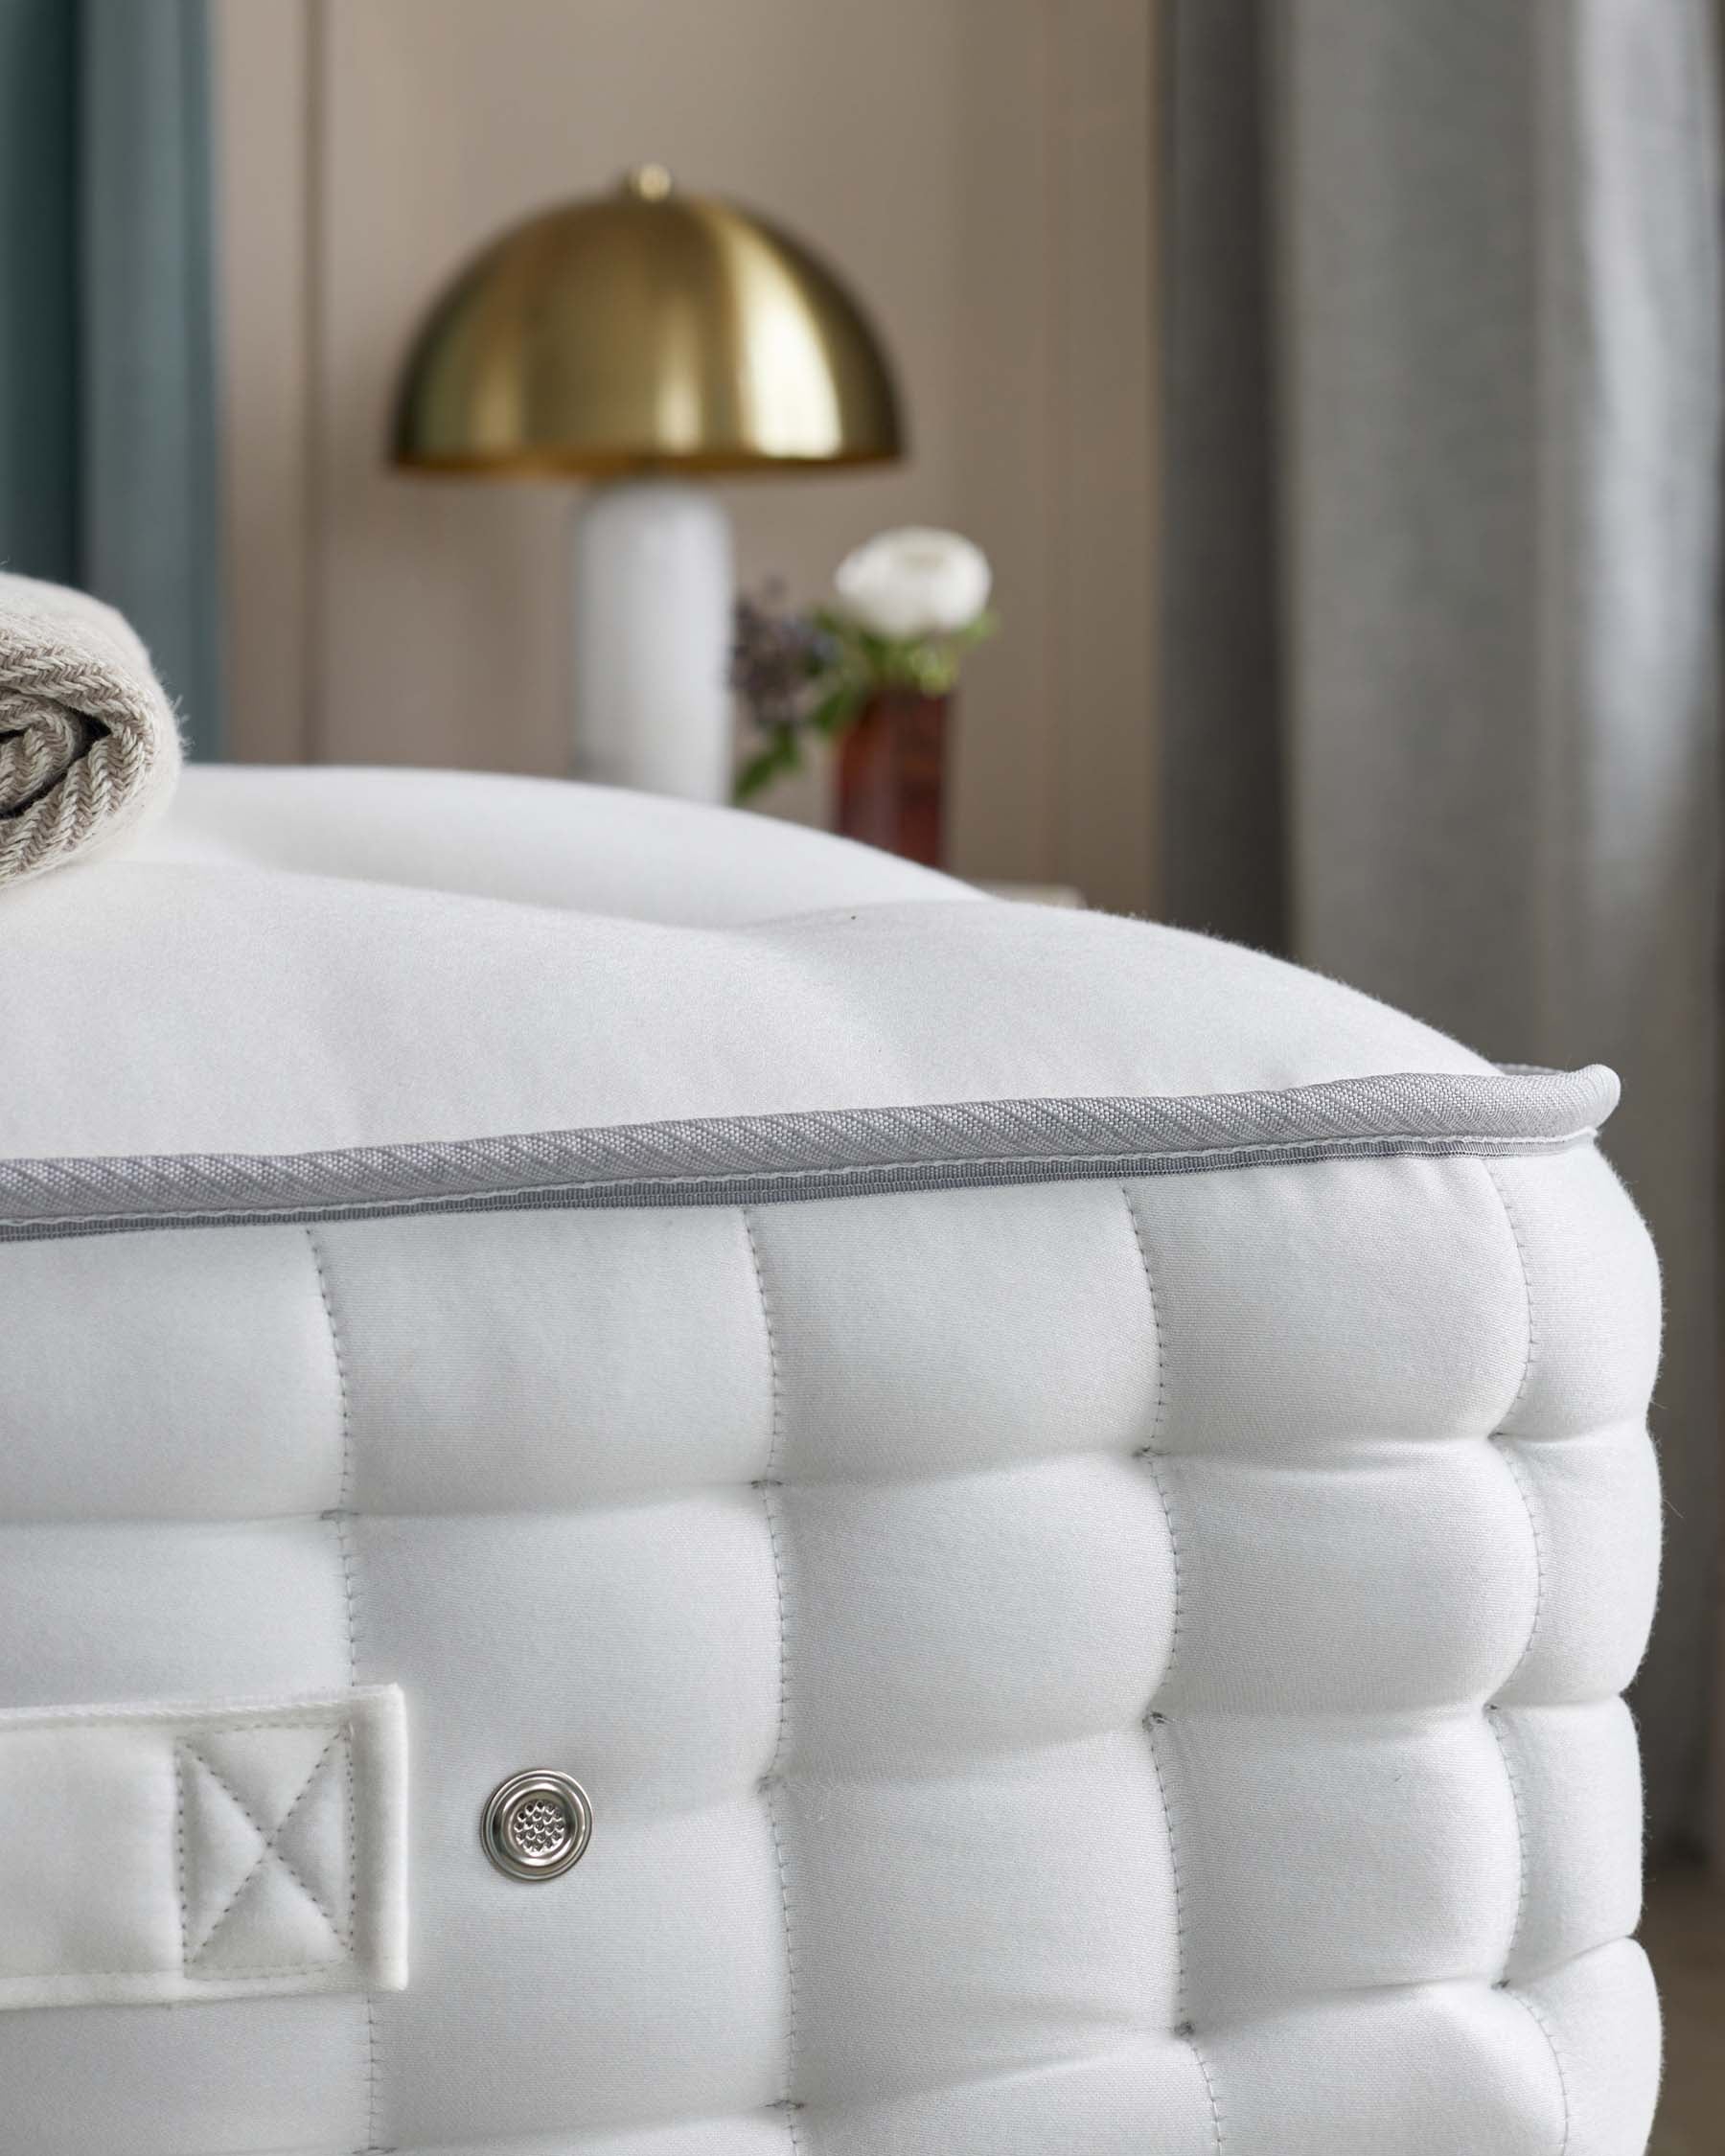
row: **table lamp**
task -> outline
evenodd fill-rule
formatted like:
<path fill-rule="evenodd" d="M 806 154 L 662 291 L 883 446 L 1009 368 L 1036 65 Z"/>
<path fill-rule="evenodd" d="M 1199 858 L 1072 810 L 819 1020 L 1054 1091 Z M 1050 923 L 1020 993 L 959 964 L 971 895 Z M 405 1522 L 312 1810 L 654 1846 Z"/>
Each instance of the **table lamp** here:
<path fill-rule="evenodd" d="M 394 427 L 394 462 L 412 470 L 475 477 L 586 477 L 603 482 L 584 496 L 573 537 L 575 769 L 580 776 L 702 800 L 729 796 L 731 753 L 727 667 L 734 579 L 730 520 L 702 476 L 819 470 L 888 461 L 902 452 L 898 402 L 887 360 L 862 309 L 832 271 L 788 235 L 735 204 L 678 191 L 661 166 L 632 171 L 616 192 L 540 214 L 502 235 L 444 291 L 416 340 L 402 375 Z"/>

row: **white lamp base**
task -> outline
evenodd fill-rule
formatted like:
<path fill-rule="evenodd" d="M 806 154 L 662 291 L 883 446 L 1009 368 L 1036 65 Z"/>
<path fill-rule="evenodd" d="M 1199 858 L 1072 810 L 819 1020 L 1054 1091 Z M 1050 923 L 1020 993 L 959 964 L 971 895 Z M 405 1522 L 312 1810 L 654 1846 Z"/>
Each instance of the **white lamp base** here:
<path fill-rule="evenodd" d="M 734 586 L 734 559 L 729 518 L 709 489 L 681 481 L 646 478 L 590 489 L 577 509 L 573 534 L 573 666 L 576 776 L 710 803 L 729 798 L 732 770 L 731 700 L 726 681 Z"/>

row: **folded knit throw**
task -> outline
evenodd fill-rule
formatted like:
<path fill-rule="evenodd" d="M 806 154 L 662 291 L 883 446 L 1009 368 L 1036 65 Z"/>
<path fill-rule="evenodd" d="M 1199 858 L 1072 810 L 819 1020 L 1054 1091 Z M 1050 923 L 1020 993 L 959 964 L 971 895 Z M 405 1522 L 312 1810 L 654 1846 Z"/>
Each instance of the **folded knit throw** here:
<path fill-rule="evenodd" d="M 181 748 L 173 713 L 143 645 L 120 613 L 85 594 L 31 579 L 0 573 L 0 887 L 109 848 L 131 834 L 170 798 L 180 768 Z"/>

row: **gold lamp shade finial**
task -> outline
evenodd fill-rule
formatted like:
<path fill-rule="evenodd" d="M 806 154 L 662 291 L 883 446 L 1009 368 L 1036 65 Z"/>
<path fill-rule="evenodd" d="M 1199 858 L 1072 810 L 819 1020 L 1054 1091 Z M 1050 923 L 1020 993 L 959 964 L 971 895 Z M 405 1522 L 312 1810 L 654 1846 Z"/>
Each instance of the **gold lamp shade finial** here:
<path fill-rule="evenodd" d="M 655 162 L 649 162 L 631 169 L 624 176 L 622 183 L 623 191 L 640 200 L 658 201 L 669 195 L 674 186 L 673 176 L 664 165 Z"/>
<path fill-rule="evenodd" d="M 835 273 L 798 241 L 758 216 L 720 199 L 681 192 L 664 166 L 647 163 L 627 173 L 619 189 L 534 217 L 494 241 L 443 293 L 416 340 L 403 373 L 394 423 L 394 460 L 405 468 L 477 475 L 618 476 L 635 472 L 725 472 L 884 462 L 902 454 L 900 411 L 890 369 L 872 326 Z"/>

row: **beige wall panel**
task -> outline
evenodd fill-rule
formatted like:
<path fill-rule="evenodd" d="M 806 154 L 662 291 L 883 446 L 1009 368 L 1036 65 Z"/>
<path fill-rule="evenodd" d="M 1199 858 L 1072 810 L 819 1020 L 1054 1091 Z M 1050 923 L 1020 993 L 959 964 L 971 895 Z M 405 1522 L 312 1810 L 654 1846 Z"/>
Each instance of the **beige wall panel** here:
<path fill-rule="evenodd" d="M 657 156 L 687 184 L 735 195 L 798 230 L 838 265 L 868 305 L 897 362 L 911 423 L 911 458 L 891 471 L 727 485 L 746 585 L 779 575 L 797 598 L 817 595 L 845 548 L 893 521 L 949 522 L 974 535 L 995 559 L 1004 633 L 972 660 L 961 715 L 953 823 L 954 866 L 981 877 L 1075 881 L 1093 901 L 1142 907 L 1148 897 L 1146 507 L 1147 322 L 1146 200 L 1123 196 L 1148 173 L 1146 0 L 217 0 L 223 25 L 225 255 L 236 608 L 241 751 L 559 772 L 567 767 L 567 531 L 574 489 L 404 478 L 384 463 L 392 387 L 415 325 L 456 264 L 532 208 L 609 184 L 627 164 Z M 776 813 L 824 817 L 826 773 L 774 795 Z M 288 621 L 306 639 L 298 677 L 288 662 Z M 302 167 L 298 195 L 285 169 L 296 128 Z M 298 520 L 304 590 L 286 536 Z M 260 598 L 277 590 L 280 614 L 264 623 Z"/>
<path fill-rule="evenodd" d="M 1046 602 L 1060 637 L 1058 706 L 1062 747 L 1055 802 L 1055 874 L 1083 887 L 1091 904 L 1117 910 L 1149 911 L 1153 897 L 1152 572 L 1152 335 L 1151 9 L 1144 0 L 1084 0 L 1053 12 L 1054 49 L 1050 57 L 1056 242 L 1051 249 L 1058 344 L 1052 406 L 1056 416 L 1048 509 L 1057 558 Z"/>
<path fill-rule="evenodd" d="M 1052 362 L 1059 333 L 1050 310 L 1050 266 L 1056 240 L 1049 182 L 1054 162 L 1048 110 L 1048 10 L 1000 7 L 995 0 L 964 0 L 961 12 L 967 73 L 953 143 L 960 240 L 951 322 L 964 393 L 955 424 L 953 521 L 983 543 L 994 564 L 1002 632 L 968 660 L 954 747 L 956 786 L 948 822 L 954 860 L 968 874 L 1046 883 L 1057 875 L 1051 808 L 1058 777 L 1058 637 L 1050 599 L 1060 577 L 1048 507 L 1055 487 Z"/>
<path fill-rule="evenodd" d="M 298 762 L 311 754 L 306 662 L 311 629 L 307 610 L 309 401 L 308 397 L 308 16 L 305 0 L 216 0 L 212 10 L 216 104 L 223 453 L 221 464 L 230 754 L 240 761 Z"/>

